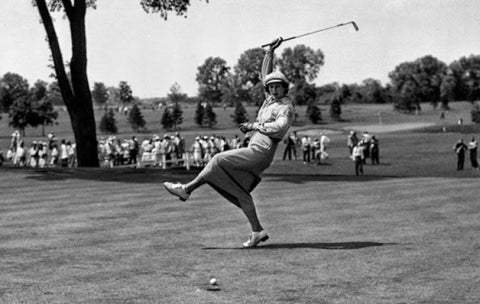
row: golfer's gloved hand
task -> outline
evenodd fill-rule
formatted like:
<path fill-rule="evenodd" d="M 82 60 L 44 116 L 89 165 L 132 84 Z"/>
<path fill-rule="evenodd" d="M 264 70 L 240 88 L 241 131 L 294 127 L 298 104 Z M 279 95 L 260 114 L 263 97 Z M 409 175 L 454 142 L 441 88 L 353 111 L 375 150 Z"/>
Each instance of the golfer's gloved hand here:
<path fill-rule="evenodd" d="M 254 123 L 249 122 L 245 123 L 241 123 L 239 126 L 241 132 L 246 133 L 250 131 L 253 131 L 258 129 L 258 123 Z"/>
<path fill-rule="evenodd" d="M 283 39 L 284 38 L 280 37 L 271 42 L 270 46 L 270 50 L 273 51 L 280 46 L 283 41 Z"/>

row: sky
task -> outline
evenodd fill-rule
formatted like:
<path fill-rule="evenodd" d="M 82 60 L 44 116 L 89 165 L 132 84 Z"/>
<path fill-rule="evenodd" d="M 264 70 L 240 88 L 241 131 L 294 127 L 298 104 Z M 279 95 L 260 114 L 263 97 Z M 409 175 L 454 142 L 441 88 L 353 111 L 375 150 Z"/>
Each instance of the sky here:
<path fill-rule="evenodd" d="M 400 63 L 431 55 L 448 64 L 465 56 L 480 55 L 480 1 L 476 0 L 234 0 L 192 0 L 186 18 L 170 14 L 167 22 L 157 14 L 148 14 L 143 11 L 138 0 L 125 0 L 119 1 L 97 0 L 97 10 L 88 10 L 86 20 L 87 32 L 88 74 L 91 88 L 95 82 L 118 87 L 120 81 L 127 81 L 133 91 L 134 96 L 145 98 L 166 96 L 176 82 L 184 93 L 194 97 L 198 92 L 198 84 L 196 80 L 197 69 L 210 57 L 222 57 L 232 69 L 246 50 L 258 47 L 279 37 L 288 38 L 354 20 L 360 29 L 357 33 L 351 25 L 337 27 L 330 30 L 284 42 L 276 52 L 279 56 L 284 48 L 303 44 L 315 50 L 319 49 L 325 54 L 325 63 L 314 82 L 319 85 L 335 82 L 342 84 L 360 83 L 367 78 L 378 79 L 385 85 L 389 80 L 388 75 Z M 49 63 L 50 52 L 37 9 L 31 5 L 31 0 L 1 0 L 0 21 L 0 77 L 9 72 L 16 73 L 27 79 L 31 85 L 40 79 L 51 83 Z M 55 23 L 65 61 L 71 58 L 70 37 L 67 20 L 60 14 L 55 14 Z"/>

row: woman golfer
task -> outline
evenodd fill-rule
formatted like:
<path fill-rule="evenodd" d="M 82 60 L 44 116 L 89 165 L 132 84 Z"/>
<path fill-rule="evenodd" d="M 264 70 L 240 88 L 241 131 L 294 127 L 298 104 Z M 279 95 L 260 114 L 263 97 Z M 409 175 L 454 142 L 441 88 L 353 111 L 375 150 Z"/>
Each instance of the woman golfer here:
<path fill-rule="evenodd" d="M 279 72 L 273 72 L 273 58 L 274 50 L 284 41 L 280 38 L 273 41 L 263 60 L 262 69 L 262 76 L 265 87 L 266 97 L 259 111 L 255 122 L 251 123 L 242 123 L 239 127 L 242 132 L 253 132 L 248 147 L 231 150 L 216 154 L 194 180 L 186 184 L 164 182 L 164 186 L 170 193 L 178 197 L 183 201 L 187 200 L 192 192 L 197 188 L 207 183 L 223 196 L 242 210 L 248 219 L 252 229 L 250 237 L 242 246 L 247 247 L 254 247 L 268 239 L 268 235 L 260 223 L 253 200 L 250 194 L 260 181 L 262 172 L 269 167 L 273 160 L 278 145 L 287 132 L 294 116 L 294 108 L 291 99 L 287 96 L 289 84 L 284 75 Z"/>

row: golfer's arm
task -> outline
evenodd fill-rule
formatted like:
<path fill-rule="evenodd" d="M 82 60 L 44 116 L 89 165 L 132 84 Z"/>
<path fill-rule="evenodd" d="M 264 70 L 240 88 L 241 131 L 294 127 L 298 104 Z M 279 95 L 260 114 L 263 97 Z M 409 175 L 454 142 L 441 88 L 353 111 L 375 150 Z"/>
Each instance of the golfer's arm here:
<path fill-rule="evenodd" d="M 264 82 L 266 76 L 272 72 L 273 72 L 273 51 L 269 50 L 268 49 L 263 60 L 262 67 L 262 81 Z"/>
<path fill-rule="evenodd" d="M 261 133 L 273 138 L 283 138 L 290 126 L 290 119 L 285 116 L 280 116 L 273 122 L 259 123 L 255 123 L 257 124 L 256 129 Z"/>

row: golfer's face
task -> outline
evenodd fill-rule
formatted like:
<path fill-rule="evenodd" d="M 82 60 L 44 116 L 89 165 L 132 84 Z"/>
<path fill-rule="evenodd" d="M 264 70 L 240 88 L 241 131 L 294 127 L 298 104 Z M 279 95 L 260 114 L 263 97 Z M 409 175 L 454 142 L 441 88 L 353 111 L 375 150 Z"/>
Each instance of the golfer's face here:
<path fill-rule="evenodd" d="M 285 93 L 285 89 L 281 83 L 272 83 L 268 85 L 270 94 L 275 98 L 278 99 L 284 97 Z"/>

